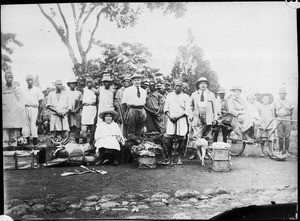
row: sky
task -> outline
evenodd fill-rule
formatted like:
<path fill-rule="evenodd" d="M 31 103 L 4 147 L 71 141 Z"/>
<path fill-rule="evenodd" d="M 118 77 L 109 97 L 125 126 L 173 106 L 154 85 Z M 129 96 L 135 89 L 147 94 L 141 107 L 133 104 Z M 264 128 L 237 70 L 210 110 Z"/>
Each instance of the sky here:
<path fill-rule="evenodd" d="M 141 15 L 136 26 L 123 29 L 118 29 L 115 24 L 102 19 L 98 30 L 95 34 L 95 38 L 107 43 L 118 44 L 122 42 L 143 43 L 153 55 L 149 64 L 154 68 L 159 68 L 164 75 L 170 74 L 180 45 L 186 44 L 188 28 L 192 29 L 197 45 L 204 50 L 204 59 L 209 61 L 212 69 L 218 73 L 219 83 L 228 92 L 233 85 L 241 85 L 245 93 L 257 91 L 262 92 L 272 92 L 277 98 L 279 88 L 285 83 L 290 99 L 297 100 L 298 76 L 296 10 L 289 7 L 283 2 L 221 2 L 205 3 L 191 2 L 187 4 L 187 11 L 184 17 L 177 19 L 172 15 L 163 16 L 160 10 L 151 12 L 147 11 Z M 27 74 L 39 75 L 42 88 L 49 86 L 57 79 L 61 79 L 65 83 L 73 75 L 71 62 L 67 49 L 52 26 L 41 13 L 36 5 L 1 5 L 1 32 L 17 33 L 17 39 L 24 43 L 24 47 L 16 47 L 12 56 L 13 61 L 12 70 L 15 75 L 15 80 L 20 82 L 22 86 L 26 86 L 25 78 Z M 90 51 L 88 58 L 97 58 L 99 51 L 97 46 Z M 63 9 L 66 14 L 67 19 L 72 19 L 72 15 L 67 5 L 63 5 Z M 83 39 L 86 39 L 88 31 L 84 33 Z M 74 43 L 74 37 L 70 40 Z"/>

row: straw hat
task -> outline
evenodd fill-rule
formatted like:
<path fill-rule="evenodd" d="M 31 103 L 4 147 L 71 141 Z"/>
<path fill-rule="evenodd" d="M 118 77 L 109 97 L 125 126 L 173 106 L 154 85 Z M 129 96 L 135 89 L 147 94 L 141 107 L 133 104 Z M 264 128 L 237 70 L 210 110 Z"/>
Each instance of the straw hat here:
<path fill-rule="evenodd" d="M 116 120 L 118 116 L 118 113 L 116 111 L 112 110 L 107 110 L 102 112 L 99 114 L 99 117 L 104 120 L 104 116 L 107 114 L 111 114 L 112 115 L 114 120 Z"/>
<path fill-rule="evenodd" d="M 131 80 L 133 80 L 135 78 L 141 78 L 143 77 L 139 74 L 136 73 L 131 76 Z"/>
<path fill-rule="evenodd" d="M 270 93 L 263 93 L 262 95 L 261 93 L 261 98 L 265 97 L 263 96 L 268 96 L 269 98 L 269 104 L 273 103 L 274 99 L 273 95 Z"/>
<path fill-rule="evenodd" d="M 104 76 L 101 80 L 101 82 L 110 82 L 115 81 L 109 76 Z"/>
<path fill-rule="evenodd" d="M 286 89 L 287 88 L 280 88 L 279 90 L 279 94 L 287 94 Z"/>

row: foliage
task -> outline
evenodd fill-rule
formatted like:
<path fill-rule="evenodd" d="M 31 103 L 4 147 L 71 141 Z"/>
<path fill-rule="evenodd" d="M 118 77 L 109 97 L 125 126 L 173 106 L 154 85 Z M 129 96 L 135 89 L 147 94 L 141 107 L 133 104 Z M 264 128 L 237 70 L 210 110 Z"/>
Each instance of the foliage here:
<path fill-rule="evenodd" d="M 147 66 L 147 62 L 151 59 L 151 54 L 147 48 L 143 44 L 139 43 L 130 43 L 124 42 L 118 45 L 106 44 L 103 43 L 99 44 L 102 50 L 101 54 L 102 54 L 101 58 L 87 60 L 87 67 L 85 67 L 86 71 L 82 74 L 81 70 L 78 71 L 74 68 L 75 75 L 79 78 L 79 82 L 83 85 L 86 77 L 91 77 L 94 79 L 98 79 L 102 77 L 101 74 L 107 72 L 115 79 L 119 81 L 123 79 L 126 74 L 131 74 L 135 72 L 139 72 L 146 78 L 152 77 L 154 73 L 158 72 L 159 69 L 153 69 Z M 79 66 L 80 69 L 84 67 Z"/>
<path fill-rule="evenodd" d="M 13 54 L 13 49 L 10 44 L 14 44 L 20 46 L 20 47 L 23 46 L 22 42 L 18 41 L 16 38 L 16 34 L 10 33 L 2 33 L 1 31 L 1 50 L 2 66 L 2 70 L 5 72 L 11 69 L 10 64 L 12 61 L 9 55 Z"/>
<path fill-rule="evenodd" d="M 174 79 L 182 79 L 183 82 L 187 82 L 189 86 L 188 95 L 197 90 L 194 86 L 200 77 L 206 77 L 210 83 L 209 89 L 215 93 L 218 91 L 219 84 L 218 83 L 218 76 L 216 72 L 211 69 L 209 61 L 203 60 L 204 54 L 202 49 L 195 44 L 195 39 L 191 30 L 189 28 L 188 35 L 188 40 L 186 45 L 183 45 L 178 48 L 178 54 L 175 60 L 174 65 L 172 69 L 171 77 Z"/>
<path fill-rule="evenodd" d="M 53 26 L 68 50 L 71 59 L 73 63 L 74 71 L 78 76 L 86 74 L 87 70 L 90 66 L 87 60 L 87 55 L 91 48 L 96 44 L 101 44 L 101 41 L 95 39 L 94 36 L 99 26 L 100 16 L 112 22 L 116 23 L 118 28 L 124 28 L 128 26 L 134 26 L 138 20 L 139 16 L 145 8 L 152 10 L 157 9 L 161 9 L 165 15 L 169 13 L 174 13 L 176 18 L 183 16 L 186 10 L 185 5 L 187 3 L 175 3 L 171 2 L 159 3 L 143 3 L 135 4 L 127 2 L 123 3 L 119 2 L 105 2 L 103 3 L 73 3 L 61 5 L 61 4 L 42 5 L 38 4 L 38 6 L 41 12 L 45 17 Z M 78 51 L 80 55 L 80 61 L 75 55 L 74 48 L 70 43 L 69 38 L 71 34 L 75 35 Z M 70 24 L 64 13 L 62 5 L 66 11 L 68 7 L 72 11 L 73 17 Z M 82 33 L 89 34 L 88 39 L 87 46 L 84 48 L 82 40 Z M 70 33 L 72 29 L 68 28 L 71 23 L 75 25 L 75 29 L 74 33 Z M 89 27 L 87 21 L 94 21 L 92 27 Z M 110 46 L 103 44 L 107 47 Z"/>

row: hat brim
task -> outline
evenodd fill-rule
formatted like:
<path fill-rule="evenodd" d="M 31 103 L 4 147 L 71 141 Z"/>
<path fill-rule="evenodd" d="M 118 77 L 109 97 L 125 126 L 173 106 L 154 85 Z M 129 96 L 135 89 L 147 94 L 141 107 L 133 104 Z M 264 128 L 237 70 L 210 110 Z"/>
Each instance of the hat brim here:
<path fill-rule="evenodd" d="M 269 93 L 264 93 L 260 95 L 260 96 L 262 100 L 263 96 L 268 96 L 269 98 L 269 104 L 273 103 L 274 99 L 273 95 Z"/>
<path fill-rule="evenodd" d="M 102 120 L 103 118 L 106 114 L 111 114 L 112 115 L 114 120 L 116 120 L 118 116 L 118 113 L 116 111 L 112 110 L 107 110 L 109 111 L 104 111 L 99 114 L 99 116 Z"/>
<path fill-rule="evenodd" d="M 209 81 L 203 80 L 199 81 L 197 81 L 195 86 L 196 86 L 197 89 L 199 85 L 202 81 L 203 82 L 207 83 L 207 86 L 211 86 L 210 85 Z"/>
<path fill-rule="evenodd" d="M 68 85 L 73 83 L 78 84 L 77 80 L 75 83 L 75 81 L 73 82 L 67 82 L 67 86 Z"/>

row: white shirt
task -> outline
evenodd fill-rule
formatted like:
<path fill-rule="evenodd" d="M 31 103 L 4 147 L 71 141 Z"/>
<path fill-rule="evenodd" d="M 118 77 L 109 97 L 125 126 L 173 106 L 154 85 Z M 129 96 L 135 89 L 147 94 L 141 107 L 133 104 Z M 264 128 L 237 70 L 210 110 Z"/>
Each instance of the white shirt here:
<path fill-rule="evenodd" d="M 177 94 L 174 92 L 172 92 L 168 94 L 165 101 L 164 112 L 170 111 L 169 112 L 172 117 L 177 117 L 183 114 L 184 112 L 188 117 L 190 114 L 190 106 L 189 97 L 188 95 L 184 93 Z"/>
<path fill-rule="evenodd" d="M 33 87 L 29 89 L 27 86 L 23 91 L 23 93 L 25 104 L 25 105 L 34 106 L 38 107 L 39 105 L 39 100 L 41 100 L 45 97 L 44 96 L 41 89 L 35 86 L 33 86 Z"/>
<path fill-rule="evenodd" d="M 133 105 L 138 106 L 145 105 L 146 101 L 147 93 L 143 88 L 139 87 L 140 93 L 140 97 L 137 96 L 137 87 L 133 85 L 125 89 L 123 93 L 122 103 L 126 103 L 128 105 Z"/>

